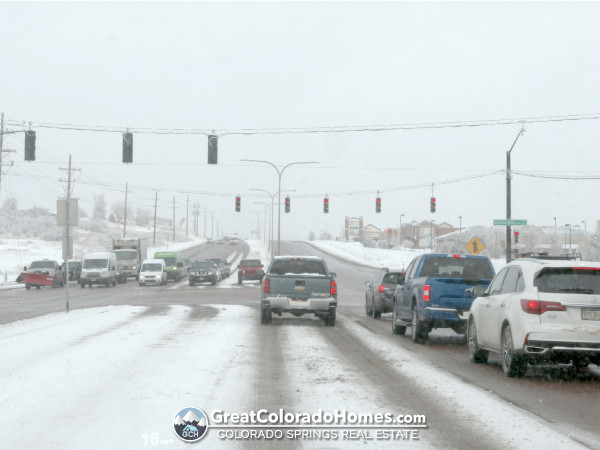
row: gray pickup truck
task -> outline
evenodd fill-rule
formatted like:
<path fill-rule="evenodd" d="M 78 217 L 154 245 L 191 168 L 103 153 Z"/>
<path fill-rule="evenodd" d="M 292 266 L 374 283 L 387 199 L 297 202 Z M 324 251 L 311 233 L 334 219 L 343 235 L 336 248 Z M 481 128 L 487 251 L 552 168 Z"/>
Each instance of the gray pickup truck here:
<path fill-rule="evenodd" d="M 336 274 L 328 270 L 324 260 L 318 257 L 310 256 L 280 256 L 273 259 L 263 279 L 261 298 L 261 324 L 267 324 L 271 322 L 272 314 L 290 313 L 297 317 L 307 314 L 312 314 L 324 320 L 326 326 L 334 326 L 336 320 L 337 298 L 337 287 L 335 279 Z"/>

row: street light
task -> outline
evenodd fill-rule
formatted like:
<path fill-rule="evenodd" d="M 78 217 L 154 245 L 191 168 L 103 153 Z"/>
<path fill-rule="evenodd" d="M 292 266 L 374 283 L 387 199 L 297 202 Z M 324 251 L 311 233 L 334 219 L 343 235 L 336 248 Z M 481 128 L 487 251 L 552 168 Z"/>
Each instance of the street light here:
<path fill-rule="evenodd" d="M 402 246 L 403 235 L 402 230 L 402 217 L 406 215 L 404 214 L 400 214 L 400 224 L 399 239 L 399 243 L 400 249 Z"/>
<path fill-rule="evenodd" d="M 252 188 L 249 190 L 265 192 L 269 195 L 271 199 L 270 222 L 270 232 L 269 236 L 270 242 L 269 247 L 272 260 L 273 256 L 273 217 L 274 197 L 279 193 L 277 192 L 272 194 L 267 190 L 255 188 Z M 284 190 L 281 192 L 295 192 L 295 190 Z"/>
<path fill-rule="evenodd" d="M 511 219 L 511 165 L 510 156 L 513 149 L 519 137 L 526 131 L 523 125 L 511 147 L 507 152 L 506 157 L 506 166 L 507 164 L 506 173 L 507 201 L 506 219 L 509 220 Z M 506 262 L 508 263 L 512 260 L 511 235 L 511 226 L 507 224 L 506 229 Z"/>
<path fill-rule="evenodd" d="M 584 232 L 587 232 L 587 224 L 585 220 L 582 220 L 582 222 L 584 225 Z"/>
<path fill-rule="evenodd" d="M 319 164 L 319 162 L 312 161 L 306 162 L 295 162 L 289 163 L 279 170 L 276 165 L 271 162 L 263 160 L 244 159 L 240 161 L 254 162 L 265 163 L 271 165 L 276 171 L 278 175 L 278 231 L 278 255 L 282 254 L 281 253 L 280 246 L 280 242 L 281 204 L 281 178 L 285 169 L 293 165 L 306 164 Z"/>
<path fill-rule="evenodd" d="M 252 202 L 255 204 L 263 205 L 265 214 L 264 225 L 264 241 L 266 244 L 267 238 L 267 211 L 269 208 L 269 204 L 265 202 Z M 270 232 L 269 235 L 270 237 Z"/>
<path fill-rule="evenodd" d="M 459 216 L 459 234 L 462 234 L 462 216 Z"/>
<path fill-rule="evenodd" d="M 565 224 L 565 228 L 567 225 L 569 228 L 569 254 L 573 253 L 572 252 L 572 228 L 571 224 Z"/>

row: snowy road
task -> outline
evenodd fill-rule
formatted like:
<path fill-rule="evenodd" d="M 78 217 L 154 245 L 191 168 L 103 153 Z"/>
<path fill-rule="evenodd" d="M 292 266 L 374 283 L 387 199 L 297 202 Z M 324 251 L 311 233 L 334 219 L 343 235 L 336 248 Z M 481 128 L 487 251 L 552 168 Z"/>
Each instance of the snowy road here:
<path fill-rule="evenodd" d="M 361 427 L 345 430 L 335 427 L 280 428 L 285 436 L 278 440 L 220 439 L 222 432 L 241 432 L 241 428 L 224 429 L 213 421 L 206 436 L 194 446 L 201 448 L 399 448 L 545 448 L 599 448 L 600 433 L 586 424 L 598 417 L 598 378 L 580 384 L 547 382 L 543 379 L 506 380 L 494 365 L 470 366 L 464 345 L 452 343 L 452 336 L 433 336 L 431 345 L 416 346 L 407 338 L 391 335 L 389 320 L 376 321 L 363 315 L 362 268 L 331 260 L 339 275 L 341 305 L 336 326 L 328 328 L 314 318 L 275 317 L 271 326 L 260 325 L 257 306 L 258 285 L 250 283 L 240 287 L 231 278 L 214 287 L 171 284 L 166 288 L 140 288 L 132 282 L 118 288 L 98 288 L 75 291 L 73 301 L 90 307 L 11 322 L 0 326 L 0 441 L 3 448 L 84 448 L 88 449 L 189 448 L 173 431 L 173 419 L 182 408 L 195 406 L 208 413 L 217 410 L 241 414 L 253 411 L 308 413 L 343 411 L 356 414 L 426 415 L 427 427 L 412 427 L 414 437 L 408 441 L 407 428 Z M 5 311 L 29 301 L 28 308 L 44 302 L 60 309 L 60 290 L 2 293 L 0 301 Z M 557 414 L 562 394 L 570 422 Z M 286 251 L 305 250 L 305 244 L 288 244 Z M 326 430 L 337 433 L 336 438 L 315 437 Z M 577 396 L 586 396 L 577 414 L 570 413 L 578 404 Z M 511 401 L 513 391 L 518 393 L 520 402 Z M 547 415 L 539 411 L 545 398 Z M 306 436 L 287 435 L 302 430 Z M 438 346 L 447 337 L 451 345 Z"/>

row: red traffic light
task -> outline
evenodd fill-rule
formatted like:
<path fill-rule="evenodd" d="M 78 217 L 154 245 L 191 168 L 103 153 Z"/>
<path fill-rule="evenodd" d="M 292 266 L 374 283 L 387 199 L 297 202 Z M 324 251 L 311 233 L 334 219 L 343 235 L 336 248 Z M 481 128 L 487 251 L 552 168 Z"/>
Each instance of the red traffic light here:
<path fill-rule="evenodd" d="M 519 232 L 518 231 L 514 231 L 514 236 L 518 236 L 519 234 Z"/>

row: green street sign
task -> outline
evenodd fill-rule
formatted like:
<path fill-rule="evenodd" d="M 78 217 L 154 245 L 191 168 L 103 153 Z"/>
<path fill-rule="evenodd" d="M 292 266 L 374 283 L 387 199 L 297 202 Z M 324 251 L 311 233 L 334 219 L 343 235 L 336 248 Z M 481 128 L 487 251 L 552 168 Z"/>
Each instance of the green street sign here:
<path fill-rule="evenodd" d="M 509 219 L 511 220 L 503 219 L 494 219 L 493 221 L 493 225 L 507 226 L 526 225 L 527 225 L 527 220 L 517 219 Z"/>

